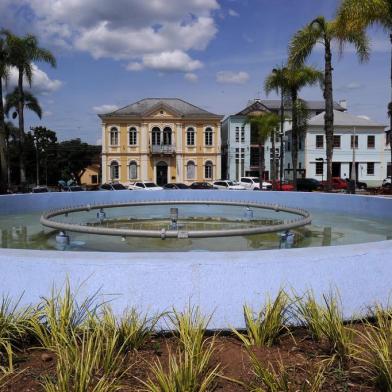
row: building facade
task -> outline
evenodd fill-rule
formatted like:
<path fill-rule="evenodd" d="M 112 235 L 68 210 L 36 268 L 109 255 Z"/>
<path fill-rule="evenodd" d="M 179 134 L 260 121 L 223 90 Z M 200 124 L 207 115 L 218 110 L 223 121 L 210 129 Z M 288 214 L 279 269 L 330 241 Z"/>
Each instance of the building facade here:
<path fill-rule="evenodd" d="M 387 162 L 385 126 L 366 118 L 353 115 L 349 113 L 334 110 L 334 146 L 332 168 L 332 177 L 351 178 L 352 169 L 355 163 L 357 180 L 364 182 L 369 186 L 379 186 L 385 177 L 387 170 Z M 309 120 L 307 132 L 300 140 L 298 158 L 298 174 L 304 177 L 314 178 L 321 181 L 326 179 L 327 174 L 326 161 L 326 144 L 324 128 L 324 111 Z M 291 164 L 291 158 L 290 131 L 289 140 L 286 146 L 285 172 L 291 177 L 292 173 Z"/>
<path fill-rule="evenodd" d="M 242 176 L 259 176 L 259 148 L 257 131 L 252 128 L 249 122 L 247 122 L 248 116 L 257 116 L 270 111 L 280 115 L 280 100 L 269 100 L 255 99 L 249 101 L 247 107 L 236 114 L 225 118 L 222 125 L 223 176 L 229 179 L 237 180 Z M 265 166 L 264 178 L 268 180 L 271 176 L 271 169 L 273 160 L 272 139 L 268 138 L 264 144 Z M 324 111 L 325 105 L 325 101 L 306 101 L 310 117 L 317 115 Z M 278 130 L 275 136 L 275 156 L 277 173 L 279 173 L 280 157 L 281 148 L 279 134 L 280 130 Z M 284 134 L 291 129 L 291 111 L 286 102 L 284 115 L 285 119 L 283 129 Z M 345 100 L 338 103 L 334 103 L 334 108 L 339 111 L 345 111 Z M 288 174 L 287 166 L 284 166 Z"/>
<path fill-rule="evenodd" d="M 189 184 L 195 181 L 212 181 L 221 177 L 221 132 L 220 123 L 223 116 L 211 113 L 182 100 L 174 98 L 146 98 L 111 113 L 99 115 L 102 121 L 102 182 L 118 181 L 125 184 L 136 181 L 155 181 L 159 186 L 171 182 L 181 182 Z"/>

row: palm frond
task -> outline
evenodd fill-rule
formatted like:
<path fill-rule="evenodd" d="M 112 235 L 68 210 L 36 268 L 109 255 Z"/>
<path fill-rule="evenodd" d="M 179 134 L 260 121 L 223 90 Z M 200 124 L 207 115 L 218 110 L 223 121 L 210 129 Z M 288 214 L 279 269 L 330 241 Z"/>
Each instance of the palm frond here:
<path fill-rule="evenodd" d="M 293 37 L 289 45 L 289 66 L 297 66 L 305 63 L 305 62 L 310 55 L 313 49 L 317 43 L 323 36 L 324 32 L 325 22 L 324 18 L 319 17 L 307 25 L 302 29 L 296 32 Z"/>

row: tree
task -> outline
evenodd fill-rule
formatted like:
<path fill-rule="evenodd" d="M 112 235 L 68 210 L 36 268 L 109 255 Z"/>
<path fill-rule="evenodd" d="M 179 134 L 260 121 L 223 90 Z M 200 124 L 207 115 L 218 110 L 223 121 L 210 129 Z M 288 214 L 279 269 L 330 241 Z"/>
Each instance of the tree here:
<path fill-rule="evenodd" d="M 10 66 L 8 52 L 5 43 L 4 39 L 0 38 L 0 194 L 3 190 L 1 188 L 6 186 L 4 185 L 8 183 L 8 170 L 7 157 L 6 136 L 6 132 L 4 115 L 3 96 L 3 81 L 7 81 Z"/>
<path fill-rule="evenodd" d="M 249 116 L 248 121 L 252 127 L 256 128 L 257 132 L 258 145 L 259 149 L 259 173 L 260 189 L 262 189 L 262 183 L 264 179 L 265 165 L 265 161 L 264 146 L 266 139 L 270 136 L 275 137 L 275 131 L 279 125 L 279 117 L 274 113 L 271 112 L 256 116 Z"/>
<path fill-rule="evenodd" d="M 280 96 L 280 145 L 280 164 L 279 168 L 280 174 L 280 179 L 284 178 L 283 177 L 283 156 L 284 152 L 283 145 L 284 121 L 284 106 L 285 96 L 287 93 L 287 88 L 286 81 L 285 72 L 287 72 L 286 67 L 275 67 L 270 74 L 266 78 L 264 82 L 264 89 L 267 95 L 273 91 Z M 275 156 L 274 158 L 273 158 L 275 163 Z"/>
<path fill-rule="evenodd" d="M 288 66 L 283 68 L 280 77 L 281 77 L 280 82 L 286 99 L 290 100 L 290 104 L 292 116 L 292 124 L 291 137 L 292 145 L 291 152 L 293 168 L 293 183 L 296 190 L 297 183 L 297 173 L 298 151 L 298 141 L 301 131 L 301 127 L 300 114 L 299 110 L 300 106 L 298 94 L 301 89 L 306 86 L 311 86 L 317 84 L 317 83 L 322 84 L 323 80 L 323 73 L 312 67 L 302 65 L 304 66 Z"/>
<path fill-rule="evenodd" d="M 326 189 L 330 190 L 332 185 L 332 168 L 334 120 L 333 107 L 333 85 L 332 74 L 333 70 L 332 61 L 332 42 L 335 40 L 339 42 L 343 48 L 344 43 L 353 43 L 361 62 L 367 59 L 369 51 L 367 37 L 362 30 L 353 30 L 339 29 L 336 21 L 327 21 L 323 16 L 319 16 L 294 35 L 291 41 L 289 49 L 289 65 L 296 66 L 304 64 L 317 44 L 322 44 L 324 48 L 324 93 L 325 105 L 324 128 L 326 139 L 327 177 L 328 184 Z"/>
<path fill-rule="evenodd" d="M 389 141 L 391 152 L 391 171 L 392 169 L 392 86 L 392 0 L 343 0 L 337 14 L 337 24 L 339 30 L 347 30 L 351 32 L 360 32 L 371 26 L 375 25 L 379 26 L 389 34 L 391 46 L 390 63 L 390 80 L 391 100 L 388 105 L 388 111 L 390 122 Z"/>
<path fill-rule="evenodd" d="M 101 153 L 101 146 L 95 146 L 82 142 L 79 138 L 61 142 L 58 146 L 58 163 L 62 170 L 61 175 L 61 179 L 74 179 L 80 185 L 80 180 L 86 168 L 93 163 L 95 157 Z"/>
<path fill-rule="evenodd" d="M 45 127 L 40 126 L 33 128 L 33 136 L 35 143 L 35 147 L 37 151 L 38 157 L 38 163 L 39 167 L 44 166 L 44 173 L 40 172 L 45 175 L 45 184 L 48 185 L 48 178 L 51 183 L 58 180 L 57 161 L 57 138 L 56 133 L 50 130 Z M 48 171 L 48 161 L 52 162 L 51 163 Z"/>
<path fill-rule="evenodd" d="M 18 88 L 16 87 L 13 92 L 6 95 L 5 100 L 4 111 L 8 118 L 11 110 L 14 110 L 12 114 L 12 118 L 14 119 L 20 115 L 20 107 L 19 109 L 20 96 Z M 42 109 L 37 99 L 32 93 L 28 92 L 24 92 L 24 107 L 35 113 L 41 120 L 42 117 Z"/>
<path fill-rule="evenodd" d="M 39 47 L 37 38 L 34 36 L 29 34 L 23 37 L 14 36 L 10 31 L 3 31 L 3 33 L 6 37 L 6 42 L 9 49 L 10 59 L 11 64 L 17 68 L 18 72 L 18 89 L 19 93 L 18 112 L 19 129 L 20 167 L 20 179 L 21 183 L 26 183 L 26 178 L 25 165 L 23 153 L 23 144 L 25 135 L 24 126 L 24 117 L 25 95 L 23 83 L 25 77 L 30 87 L 31 86 L 33 77 L 33 62 L 38 61 L 42 61 L 48 63 L 55 68 L 56 62 L 54 55 L 49 50 Z"/>

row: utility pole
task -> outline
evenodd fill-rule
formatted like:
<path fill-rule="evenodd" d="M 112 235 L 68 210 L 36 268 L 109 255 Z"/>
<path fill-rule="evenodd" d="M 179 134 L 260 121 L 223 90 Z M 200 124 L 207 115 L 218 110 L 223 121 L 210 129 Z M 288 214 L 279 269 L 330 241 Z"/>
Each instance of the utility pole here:
<path fill-rule="evenodd" d="M 356 151 L 355 153 L 356 147 L 356 129 L 354 126 L 353 131 L 352 139 L 353 137 L 352 148 L 352 165 L 351 176 L 350 180 L 353 181 L 353 190 L 355 194 L 355 192 L 357 182 L 356 163 Z"/>

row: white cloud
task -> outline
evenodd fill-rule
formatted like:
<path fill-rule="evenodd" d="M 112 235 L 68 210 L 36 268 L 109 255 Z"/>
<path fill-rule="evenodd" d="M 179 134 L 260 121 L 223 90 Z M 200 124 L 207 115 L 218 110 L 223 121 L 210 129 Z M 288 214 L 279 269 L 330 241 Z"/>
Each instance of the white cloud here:
<path fill-rule="evenodd" d="M 24 77 L 24 84 L 26 87 L 26 89 L 32 91 L 33 94 L 38 95 L 46 95 L 54 92 L 58 90 L 63 84 L 60 80 L 52 79 L 43 71 L 36 65 L 33 62 L 32 67 L 32 85 L 30 88 L 28 85 L 28 81 Z M 17 69 L 13 67 L 10 71 L 9 81 L 7 90 L 10 91 L 17 85 L 18 81 L 18 73 Z"/>
<path fill-rule="evenodd" d="M 186 73 L 184 76 L 185 79 L 192 82 L 196 82 L 198 80 L 198 76 L 196 74 L 192 73 Z"/>
<path fill-rule="evenodd" d="M 141 63 L 136 62 L 133 62 L 129 63 L 126 67 L 127 70 L 132 71 L 139 71 L 143 69 L 143 64 Z"/>
<path fill-rule="evenodd" d="M 364 85 L 358 82 L 354 81 L 353 81 L 346 84 L 340 86 L 336 88 L 336 90 L 342 92 L 346 92 L 360 89 L 364 87 Z"/>
<path fill-rule="evenodd" d="M 119 108 L 117 105 L 107 104 L 102 104 L 104 105 L 96 106 L 95 106 L 92 108 L 94 112 L 98 113 L 99 114 L 105 113 L 109 113 L 114 111 L 118 109 Z"/>
<path fill-rule="evenodd" d="M 170 52 L 164 52 L 157 54 L 150 54 L 143 56 L 143 66 L 146 68 L 158 70 L 164 72 L 176 71 L 187 72 L 191 72 L 204 66 L 199 60 L 195 60 L 191 59 L 189 55 L 184 52 L 177 50 Z"/>
<path fill-rule="evenodd" d="M 229 15 L 233 17 L 239 17 L 240 15 L 238 12 L 232 9 L 229 9 L 228 12 Z"/>
<path fill-rule="evenodd" d="M 191 50 L 204 50 L 217 33 L 217 28 L 213 18 L 213 12 L 220 8 L 217 0 L 151 0 L 147 1 L 135 0 L 116 0 L 114 7 L 112 2 L 101 0 L 2 0 L 7 4 L 9 12 L 13 12 L 13 1 L 18 1 L 19 7 L 23 6 L 33 15 L 29 20 L 31 30 L 45 40 L 58 45 L 87 52 L 97 59 L 102 58 L 109 58 L 117 60 L 126 60 L 130 63 L 128 69 L 135 70 L 142 61 L 144 66 L 160 55 L 164 57 L 169 53 L 187 52 Z M 189 65 L 185 67 L 185 71 L 199 67 L 197 60 L 190 60 Z M 149 68 L 159 69 L 155 65 Z"/>
<path fill-rule="evenodd" d="M 50 111 L 44 111 L 43 113 L 43 117 L 53 116 L 51 115 L 54 114 Z"/>
<path fill-rule="evenodd" d="M 95 144 L 98 145 L 102 145 L 102 138 L 100 138 L 96 140 Z"/>
<path fill-rule="evenodd" d="M 242 84 L 248 81 L 249 79 L 249 75 L 247 72 L 241 71 L 237 72 L 229 71 L 219 71 L 216 75 L 216 81 L 219 83 L 227 83 L 238 84 Z"/>

